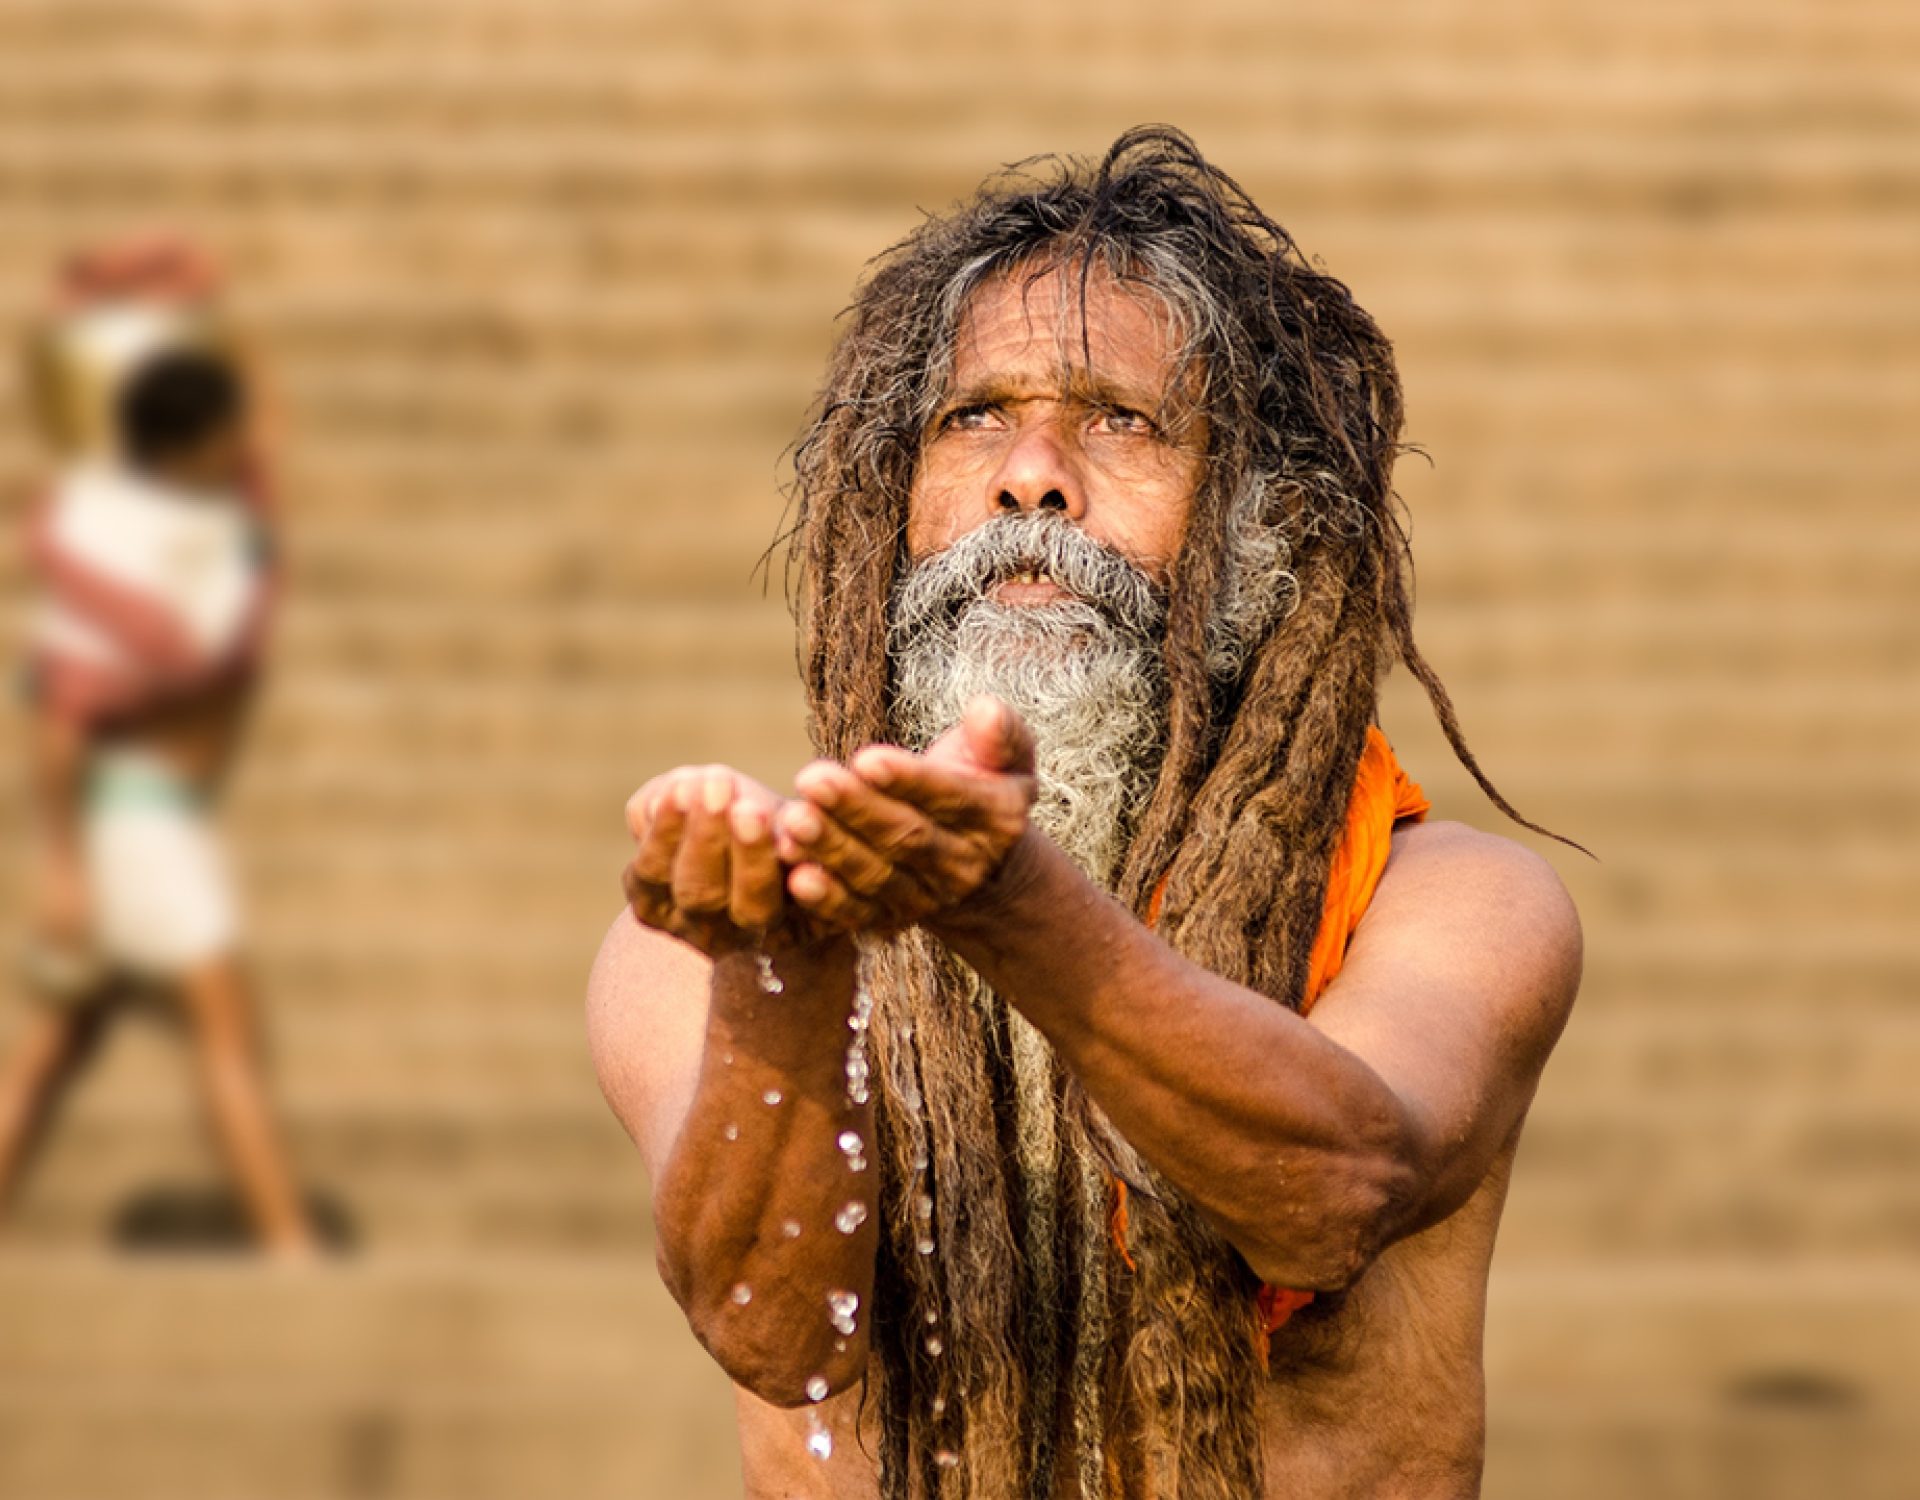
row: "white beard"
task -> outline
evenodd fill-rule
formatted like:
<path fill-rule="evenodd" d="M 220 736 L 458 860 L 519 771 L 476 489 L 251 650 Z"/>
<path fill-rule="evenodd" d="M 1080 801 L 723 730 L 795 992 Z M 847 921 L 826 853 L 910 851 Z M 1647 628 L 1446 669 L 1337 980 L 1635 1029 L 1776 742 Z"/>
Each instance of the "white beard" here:
<path fill-rule="evenodd" d="M 967 605 L 956 620 L 937 619 L 895 637 L 895 730 L 910 748 L 922 748 L 958 721 L 970 699 L 985 692 L 1005 701 L 1025 721 L 1036 737 L 1039 781 L 1034 820 L 1094 881 L 1111 888 L 1164 753 L 1168 697 L 1156 638 L 1123 628 L 1099 609 L 1078 600 L 1035 606 L 1009 605 L 984 597 Z"/>

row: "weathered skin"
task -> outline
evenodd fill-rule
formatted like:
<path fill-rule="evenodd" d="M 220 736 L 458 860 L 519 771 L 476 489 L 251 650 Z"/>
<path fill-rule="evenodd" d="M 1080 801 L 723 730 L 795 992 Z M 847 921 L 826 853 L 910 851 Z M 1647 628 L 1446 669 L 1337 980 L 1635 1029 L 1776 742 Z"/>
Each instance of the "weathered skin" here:
<path fill-rule="evenodd" d="M 1266 1416 L 1270 1494 L 1463 1496 L 1477 1492 L 1483 1429 L 1480 1350 L 1486 1276 L 1529 1085 L 1515 1085 L 1518 1103 L 1495 1112 L 1511 1119 L 1462 1207 L 1382 1250 L 1346 1292 L 1324 1296 L 1275 1335 Z M 764 1306 L 774 1275 L 811 1289 L 860 1283 L 873 1248 L 865 1233 L 851 1241 L 826 1227 L 850 1183 L 831 1143 L 847 1122 L 837 1036 L 820 1064 L 821 1103 L 794 1095 L 772 1109 L 758 1102 L 770 1071 L 714 1013 L 708 995 L 713 967 L 691 950 L 621 915 L 596 966 L 592 1004 L 596 1055 L 606 1088 L 664 1190 L 669 1171 L 726 1172 L 732 1162 L 760 1161 L 730 1223 L 679 1224 L 671 1199 L 660 1207 L 663 1263 L 683 1235 L 708 1245 L 727 1239 L 788 1247 L 788 1260 L 764 1271 L 747 1312 Z M 1512 845 L 1453 823 L 1403 827 L 1344 969 L 1307 1022 L 1273 1009 L 1287 1031 L 1314 1032 L 1310 1047 L 1363 1030 L 1378 987 L 1395 981 L 1408 948 L 1431 948 L 1436 1008 L 1457 1006 L 1456 1032 L 1514 1024 L 1485 999 L 1471 1009 L 1503 952 L 1531 971 L 1543 1024 L 1555 1027 L 1578 958 L 1563 948 L 1572 919 L 1545 868 Z M 836 1433 L 835 1458 L 824 1464 L 806 1453 L 807 1415 L 737 1391 L 743 1460 L 751 1496 L 873 1495 L 873 1476 L 854 1431 L 858 1387 L 819 1408 Z M 800 1347 L 825 1324 L 804 1295 L 757 1343 L 770 1350 Z M 778 1014 L 784 1034 L 800 973 L 786 965 L 787 990 L 776 999 L 744 995 L 762 1029 Z M 1472 958 L 1433 941 L 1435 929 L 1466 926 L 1491 939 Z M 739 1140 L 694 1146 L 699 1119 L 732 1114 L 742 1129 Z M 858 1373 L 822 1352 L 819 1365 L 838 1387 Z M 1066 926 L 1033 913 L 1042 947 Z M 807 1227 L 798 1241 L 785 1241 L 777 1226 L 789 1216 Z M 763 1177 L 789 1195 L 753 1206 Z M 1182 1065 L 1218 1074 L 1216 1059 L 1195 1054 Z M 797 1396 L 777 1383 L 764 1393 L 785 1404 Z M 1509 1032 L 1503 1049 L 1543 1045 Z M 734 1051 L 733 1067 L 716 1062 L 715 1045 Z M 805 1359 L 792 1363 L 795 1382 L 806 1379 Z M 708 1335 L 724 1354 L 726 1335 Z"/>
<path fill-rule="evenodd" d="M 637 845 L 624 912 L 608 934 L 589 991 L 589 1026 L 602 1087 L 639 1147 L 654 1185 L 661 1271 L 697 1336 L 735 1381 L 749 1496 L 874 1496 L 873 1443 L 857 1432 L 877 1217 L 845 1236 L 830 1221 L 848 1201 L 872 1208 L 873 1174 L 852 1172 L 834 1141 L 846 1129 L 871 1139 L 867 1109 L 847 1104 L 843 1069 L 853 968 L 850 932 L 923 924 L 1035 1024 L 1129 1142 L 1198 1207 L 1266 1282 L 1319 1294 L 1274 1337 L 1265 1418 L 1270 1496 L 1464 1497 L 1477 1493 L 1483 1434 L 1481 1334 L 1488 1267 L 1520 1125 L 1579 983 L 1579 921 L 1552 870 L 1518 845 L 1449 822 L 1404 826 L 1339 974 L 1307 1018 L 1184 960 L 1078 871 L 1026 818 L 1033 795 L 1031 739 L 1012 712 L 986 699 L 921 756 L 886 746 L 803 768 L 786 798 L 722 767 L 685 768 L 648 782 L 627 807 Z M 1177 549 L 1196 480 L 1195 434 L 1162 435 L 1149 419 L 1170 376 L 1164 332 L 1136 299 L 1096 285 L 1084 344 L 1071 306 L 1033 291 L 978 294 L 955 352 L 954 401 L 928 437 L 909 519 L 909 546 L 922 555 L 1010 508 L 1053 508 L 1151 571 Z M 857 1293 L 864 1314 L 856 1334 L 838 1342 L 823 1313 L 829 1287 Z M 785 989 L 771 997 L 756 985 L 755 951 L 771 953 Z M 833 1431 L 833 1457 L 823 1462 L 805 1447 L 811 1419 Z M 1045 606 L 1044 580 L 1000 597 Z M 1091 369 L 1064 364 L 1061 348 L 1091 349 Z M 807 1386 L 817 1375 L 829 1396 L 814 1407 Z"/>

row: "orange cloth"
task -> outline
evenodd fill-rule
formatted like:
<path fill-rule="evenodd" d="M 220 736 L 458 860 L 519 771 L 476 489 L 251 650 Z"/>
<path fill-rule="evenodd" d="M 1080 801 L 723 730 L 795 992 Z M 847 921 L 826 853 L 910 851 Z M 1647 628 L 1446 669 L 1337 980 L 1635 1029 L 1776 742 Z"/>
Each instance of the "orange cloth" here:
<path fill-rule="evenodd" d="M 1302 1016 L 1310 1010 L 1343 967 L 1346 950 L 1376 890 L 1387 860 L 1392 832 L 1399 822 L 1423 820 L 1431 803 L 1400 766 L 1381 729 L 1369 726 L 1348 808 L 1344 831 L 1331 860 L 1321 923 L 1311 952 L 1307 982 L 1300 1006 Z M 1255 1302 L 1264 1355 L 1266 1338 L 1313 1298 L 1312 1292 L 1263 1286 Z M 1112 1230 L 1115 1246 L 1129 1267 L 1134 1264 L 1127 1246 L 1127 1187 L 1116 1178 Z M 1157 923 L 1165 893 L 1165 878 L 1149 900 L 1148 925 Z"/>

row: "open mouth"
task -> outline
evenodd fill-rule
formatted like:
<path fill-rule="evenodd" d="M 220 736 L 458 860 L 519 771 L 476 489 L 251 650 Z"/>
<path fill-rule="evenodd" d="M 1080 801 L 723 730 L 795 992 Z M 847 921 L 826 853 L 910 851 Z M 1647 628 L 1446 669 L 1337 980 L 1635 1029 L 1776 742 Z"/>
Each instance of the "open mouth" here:
<path fill-rule="evenodd" d="M 1043 603 L 1057 601 L 1071 597 L 1070 591 L 1058 583 L 1043 568 L 1030 566 L 1006 574 L 991 590 L 992 597 L 1003 602 L 1024 603 Z"/>

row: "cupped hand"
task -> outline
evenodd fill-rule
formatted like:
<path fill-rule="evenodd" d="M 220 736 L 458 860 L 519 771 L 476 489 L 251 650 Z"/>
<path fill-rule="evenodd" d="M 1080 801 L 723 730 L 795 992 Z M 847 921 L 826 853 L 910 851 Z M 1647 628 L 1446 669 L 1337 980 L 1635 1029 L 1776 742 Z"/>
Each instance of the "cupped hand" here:
<path fill-rule="evenodd" d="M 774 821 L 778 854 L 790 867 L 785 886 L 795 905 L 832 929 L 890 932 L 955 911 L 989 889 L 1027 829 L 1036 791 L 1033 737 L 1021 719 L 1002 702 L 985 696 L 972 701 L 961 721 L 920 755 L 888 745 L 867 746 L 844 766 L 828 761 L 813 762 L 795 778 L 799 797 L 780 809 Z"/>
<path fill-rule="evenodd" d="M 635 854 L 622 875 L 629 907 L 643 924 L 682 939 L 714 959 L 745 948 L 773 948 L 818 937 L 817 925 L 786 898 L 784 869 L 775 846 L 772 824 L 783 800 L 770 789 L 725 766 L 685 766 L 664 774 L 643 785 L 627 803 L 626 819 L 637 844 Z"/>

